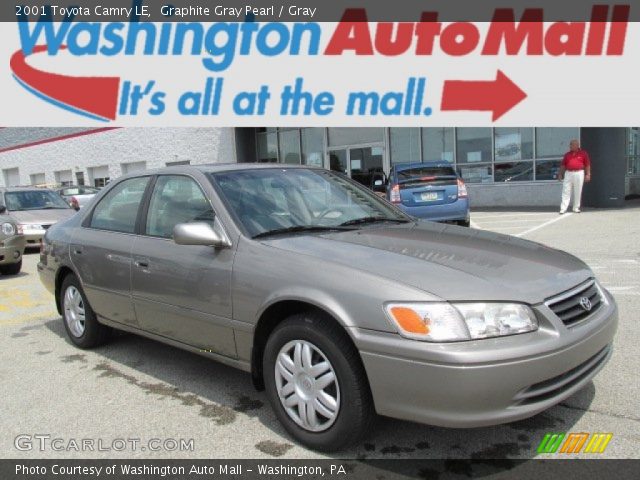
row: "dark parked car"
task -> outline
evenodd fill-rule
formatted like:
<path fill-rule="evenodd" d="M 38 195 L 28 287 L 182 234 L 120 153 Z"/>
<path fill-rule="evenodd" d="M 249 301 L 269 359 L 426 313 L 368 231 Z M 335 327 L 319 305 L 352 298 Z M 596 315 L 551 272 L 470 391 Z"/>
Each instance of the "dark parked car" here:
<path fill-rule="evenodd" d="M 426 162 L 410 164 L 396 164 L 391 169 L 387 189 L 387 199 L 396 205 L 406 213 L 414 217 L 435 221 L 456 223 L 463 226 L 470 226 L 470 210 L 467 190 L 464 182 L 451 164 L 444 162 Z"/>
<path fill-rule="evenodd" d="M 132 174 L 113 181 L 89 207 L 48 230 L 38 265 L 41 281 L 53 294 L 70 340 L 80 348 L 92 348 L 108 340 L 110 329 L 121 329 L 174 345 L 250 372 L 256 387 L 265 390 L 277 417 L 294 439 L 314 449 L 336 450 L 359 439 L 371 424 L 375 413 L 439 426 L 470 427 L 498 424 L 532 416 L 560 402 L 586 385 L 611 357 L 617 321 L 617 305 L 584 263 L 572 255 L 515 237 L 413 219 L 350 178 L 326 170 L 300 166 L 241 164 L 174 168 Z"/>

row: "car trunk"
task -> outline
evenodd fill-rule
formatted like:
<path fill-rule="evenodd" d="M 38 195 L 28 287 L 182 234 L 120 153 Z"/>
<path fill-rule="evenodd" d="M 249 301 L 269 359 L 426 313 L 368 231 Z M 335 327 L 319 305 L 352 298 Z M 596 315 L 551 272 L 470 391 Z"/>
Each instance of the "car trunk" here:
<path fill-rule="evenodd" d="M 442 177 L 433 177 L 415 178 L 404 180 L 399 183 L 400 195 L 402 204 L 408 207 L 416 207 L 434 205 L 440 205 L 452 203 L 456 201 L 458 197 L 458 182 L 456 176 L 446 176 Z"/>

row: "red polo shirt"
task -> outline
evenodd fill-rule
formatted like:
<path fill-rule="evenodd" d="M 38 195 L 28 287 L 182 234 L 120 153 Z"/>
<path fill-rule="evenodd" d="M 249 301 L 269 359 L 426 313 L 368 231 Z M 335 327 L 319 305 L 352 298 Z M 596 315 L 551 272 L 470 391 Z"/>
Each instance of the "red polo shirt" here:
<path fill-rule="evenodd" d="M 566 170 L 574 171 L 577 170 L 583 170 L 591 166 L 590 158 L 587 152 L 582 149 L 575 151 L 570 151 L 565 154 L 562 163 Z"/>

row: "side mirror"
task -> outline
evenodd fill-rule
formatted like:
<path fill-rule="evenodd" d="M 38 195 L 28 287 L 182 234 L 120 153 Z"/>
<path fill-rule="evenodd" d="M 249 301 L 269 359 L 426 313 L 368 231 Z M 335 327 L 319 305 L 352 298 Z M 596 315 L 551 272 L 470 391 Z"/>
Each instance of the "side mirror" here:
<path fill-rule="evenodd" d="M 2 214 L 6 213 L 7 209 L 5 205 L 0 205 L 0 214 Z"/>
<path fill-rule="evenodd" d="M 215 248 L 222 248 L 231 246 L 230 241 L 214 229 L 210 223 L 202 222 L 195 222 L 193 223 L 184 223 L 175 225 L 173 232 L 173 238 L 175 243 L 181 245 L 188 245 L 211 246 Z"/>

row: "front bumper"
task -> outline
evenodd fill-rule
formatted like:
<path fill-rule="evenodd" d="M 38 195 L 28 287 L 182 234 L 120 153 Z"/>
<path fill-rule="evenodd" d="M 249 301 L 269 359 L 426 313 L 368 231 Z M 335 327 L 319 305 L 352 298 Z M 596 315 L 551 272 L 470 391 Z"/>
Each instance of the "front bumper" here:
<path fill-rule="evenodd" d="M 507 337 L 466 342 L 436 344 L 409 340 L 394 334 L 354 329 L 352 333 L 365 367 L 377 412 L 382 415 L 439 426 L 464 428 L 485 426 L 511 422 L 532 416 L 560 402 L 584 387 L 606 363 L 611 356 L 613 339 L 617 326 L 617 306 L 608 292 L 604 292 L 606 303 L 586 321 L 569 329 L 544 305 L 535 306 L 540 325 L 538 332 Z"/>
<path fill-rule="evenodd" d="M 26 230 L 24 234 L 25 239 L 27 248 L 34 247 L 39 247 L 46 232 L 45 228 L 40 230 Z"/>
<path fill-rule="evenodd" d="M 23 235 L 15 235 L 0 242 L 0 265 L 13 264 L 19 262 L 22 258 L 25 246 L 25 239 Z"/>

